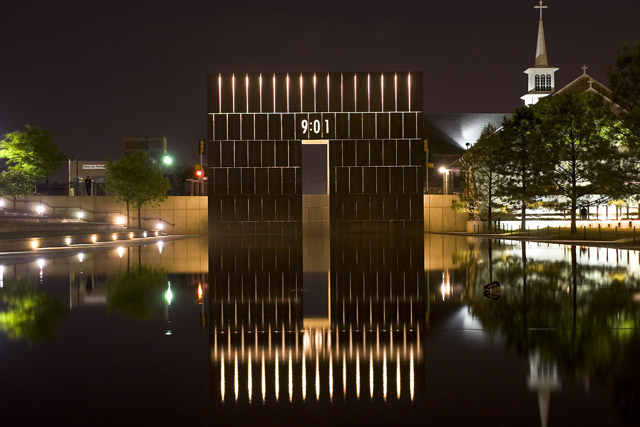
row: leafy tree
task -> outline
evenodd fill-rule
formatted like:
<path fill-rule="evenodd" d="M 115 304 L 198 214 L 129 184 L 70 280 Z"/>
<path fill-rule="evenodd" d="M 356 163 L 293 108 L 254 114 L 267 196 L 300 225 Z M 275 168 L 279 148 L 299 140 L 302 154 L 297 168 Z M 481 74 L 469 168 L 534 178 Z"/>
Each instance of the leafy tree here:
<path fill-rule="evenodd" d="M 154 205 L 166 199 L 168 190 L 170 186 L 169 180 L 163 176 L 162 169 L 151 158 L 146 152 L 136 152 L 125 155 L 117 161 L 108 161 L 106 171 L 106 189 L 115 195 L 117 199 L 125 202 L 127 210 L 127 226 L 129 226 L 130 204 L 138 210 L 138 228 L 141 228 L 140 208 L 147 204 Z"/>
<path fill-rule="evenodd" d="M 624 185 L 628 178 L 623 155 L 606 130 L 610 110 L 601 96 L 588 92 L 576 94 L 557 95 L 543 98 L 532 108 L 542 122 L 541 131 L 543 145 L 547 148 L 546 160 L 552 167 L 547 177 L 552 181 L 552 206 L 557 209 L 569 209 L 571 217 L 571 232 L 576 233 L 576 217 L 578 209 L 601 204 L 609 200 L 624 196 L 629 187 Z"/>
<path fill-rule="evenodd" d="M 513 115 L 503 121 L 503 128 L 499 135 L 501 142 L 496 164 L 498 173 L 504 177 L 498 183 L 497 192 L 507 205 L 520 210 L 521 214 L 521 230 L 526 230 L 526 210 L 528 206 L 541 198 L 544 194 L 547 182 L 546 176 L 552 165 L 545 157 L 545 150 L 541 143 L 540 120 L 531 107 L 522 107 L 517 109 Z"/>
<path fill-rule="evenodd" d="M 9 166 L 9 170 L 13 170 L 22 172 L 28 176 L 33 181 L 45 178 L 53 174 L 62 164 L 67 157 L 57 149 L 59 148 L 53 143 L 53 133 L 46 130 L 37 128 L 26 124 L 24 131 L 17 131 L 6 134 L 4 139 L 0 143 L 0 158 L 6 158 Z"/>
<path fill-rule="evenodd" d="M 34 183 L 27 174 L 19 170 L 8 170 L 0 173 L 0 195 L 5 196 L 13 196 L 13 201 L 14 209 L 15 211 L 16 197 L 27 196 L 34 194 L 35 190 Z"/>
<path fill-rule="evenodd" d="M 495 127 L 489 124 L 484 129 L 476 144 L 471 147 L 460 161 L 462 174 L 467 191 L 460 196 L 461 201 L 474 216 L 474 220 L 486 215 L 490 232 L 492 228 L 492 215 L 494 207 L 498 206 L 497 193 L 498 184 L 501 178 L 498 173 L 500 144 L 500 137 Z"/>
<path fill-rule="evenodd" d="M 36 284 L 28 279 L 18 279 L 13 281 L 6 283 L 4 289 L 0 289 L 0 300 L 7 304 L 7 309 L 0 313 L 0 329 L 4 330 L 11 339 L 25 340 L 32 344 L 36 342 L 48 339 L 54 336 L 56 327 L 59 321 L 66 312 L 65 307 L 54 297 L 44 292 L 37 291 Z"/>
<path fill-rule="evenodd" d="M 149 318 L 153 311 L 153 305 L 150 301 L 150 295 L 154 289 L 164 288 L 167 283 L 167 274 L 165 270 L 138 264 L 130 269 L 121 273 L 112 281 L 108 283 L 108 304 L 110 310 L 115 310 L 124 315 L 136 318 Z"/>
<path fill-rule="evenodd" d="M 640 144 L 640 42 L 636 42 L 630 50 L 626 43 L 617 53 L 615 68 L 609 67 L 608 74 L 610 88 L 613 94 L 613 100 L 620 108 L 619 114 L 625 126 L 625 135 L 637 145 Z"/>

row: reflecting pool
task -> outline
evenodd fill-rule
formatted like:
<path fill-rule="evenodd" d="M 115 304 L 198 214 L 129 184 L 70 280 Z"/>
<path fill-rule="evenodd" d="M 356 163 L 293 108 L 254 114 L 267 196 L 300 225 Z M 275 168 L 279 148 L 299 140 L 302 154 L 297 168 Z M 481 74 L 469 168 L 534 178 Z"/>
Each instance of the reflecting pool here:
<path fill-rule="evenodd" d="M 561 426 L 570 425 L 632 425 L 640 422 L 640 254 L 636 251 L 485 240 L 439 235 L 373 235 L 353 236 L 304 234 L 296 236 L 213 236 L 179 240 L 157 239 L 149 244 L 49 253 L 26 257 L 0 257 L 0 417 L 6 425 L 96 425 L 196 423 L 223 425 L 333 424 Z"/>

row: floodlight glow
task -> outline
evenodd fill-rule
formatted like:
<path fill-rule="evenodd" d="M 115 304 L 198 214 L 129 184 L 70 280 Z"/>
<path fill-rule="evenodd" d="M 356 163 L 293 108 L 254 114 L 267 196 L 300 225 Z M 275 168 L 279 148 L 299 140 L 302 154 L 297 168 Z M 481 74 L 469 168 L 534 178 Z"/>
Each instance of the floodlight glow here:
<path fill-rule="evenodd" d="M 0 207 L 4 207 L 5 205 L 5 201 L 4 199 L 0 199 Z"/>
<path fill-rule="evenodd" d="M 44 205 L 40 204 L 38 204 L 35 208 L 36 213 L 41 215 L 42 214 L 45 212 L 45 208 Z"/>
<path fill-rule="evenodd" d="M 118 225 L 124 225 L 126 221 L 125 217 L 123 216 L 119 216 L 115 219 L 115 223 Z"/>
<path fill-rule="evenodd" d="M 0 288 L 3 288 L 3 284 L 4 276 L 5 267 L 2 265 L 0 265 Z"/>
<path fill-rule="evenodd" d="M 443 166 L 439 168 L 439 172 L 442 173 L 444 173 L 448 170 Z"/>
<path fill-rule="evenodd" d="M 118 235 L 115 233 L 112 234 L 112 238 L 115 242 L 118 238 Z"/>
<path fill-rule="evenodd" d="M 71 245 L 72 241 L 71 237 L 66 237 L 65 240 L 65 244 L 67 245 Z"/>
<path fill-rule="evenodd" d="M 143 233 L 143 237 L 146 238 L 148 234 L 147 231 L 144 231 Z"/>
<path fill-rule="evenodd" d="M 30 243 L 31 248 L 33 249 L 37 249 L 39 246 L 39 241 L 37 240 L 32 240 Z"/>
<path fill-rule="evenodd" d="M 164 245 L 163 241 L 160 241 L 157 243 L 159 252 L 161 254 L 163 250 L 163 245 Z"/>
<path fill-rule="evenodd" d="M 84 260 L 84 255 L 85 257 L 84 253 L 80 253 L 76 256 L 78 256 L 78 259 L 81 264 Z"/>
<path fill-rule="evenodd" d="M 132 232 L 130 232 L 128 236 L 129 236 L 130 239 L 133 239 L 134 237 L 134 233 Z"/>
<path fill-rule="evenodd" d="M 78 219 L 83 219 L 85 217 L 85 213 L 82 211 L 78 211 L 76 215 Z"/>
<path fill-rule="evenodd" d="M 164 224 L 162 222 L 158 222 L 156 225 L 156 228 L 159 230 L 163 230 L 164 228 Z"/>
<path fill-rule="evenodd" d="M 163 163 L 168 166 L 169 164 L 170 166 L 173 162 L 173 158 L 169 155 L 165 155 L 163 158 Z"/>
<path fill-rule="evenodd" d="M 97 235 L 92 235 L 91 237 L 91 241 L 92 243 L 96 243 L 98 239 Z"/>
<path fill-rule="evenodd" d="M 159 235 L 159 231 L 156 230 L 155 232 L 155 236 L 158 237 Z"/>
<path fill-rule="evenodd" d="M 37 264 L 40 269 L 40 270 L 44 270 L 43 269 L 45 265 L 45 260 L 41 258 L 37 260 Z"/>
<path fill-rule="evenodd" d="M 118 255 L 121 259 L 123 257 L 124 253 L 124 247 L 118 247 L 117 250 Z"/>

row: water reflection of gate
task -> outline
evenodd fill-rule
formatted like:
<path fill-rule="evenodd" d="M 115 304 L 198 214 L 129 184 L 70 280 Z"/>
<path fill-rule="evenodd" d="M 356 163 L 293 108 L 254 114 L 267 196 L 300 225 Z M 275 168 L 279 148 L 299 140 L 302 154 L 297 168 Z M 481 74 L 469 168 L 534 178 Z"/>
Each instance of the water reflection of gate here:
<path fill-rule="evenodd" d="M 211 392 L 222 401 L 262 402 L 349 399 L 411 399 L 424 388 L 424 325 L 422 239 L 409 237 L 331 239 L 329 283 L 325 297 L 330 308 L 327 320 L 319 321 L 316 313 L 306 313 L 304 299 L 312 298 L 305 293 L 302 254 L 304 237 L 253 237 L 215 239 L 210 246 L 210 266 L 213 277 L 210 303 L 211 321 Z"/>

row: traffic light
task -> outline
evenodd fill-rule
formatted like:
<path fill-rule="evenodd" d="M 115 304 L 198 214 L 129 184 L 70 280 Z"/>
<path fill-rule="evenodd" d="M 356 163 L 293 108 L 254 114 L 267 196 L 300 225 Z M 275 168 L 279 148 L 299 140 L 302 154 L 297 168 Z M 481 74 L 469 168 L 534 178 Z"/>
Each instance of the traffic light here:
<path fill-rule="evenodd" d="M 203 177 L 203 173 L 202 169 L 197 169 L 195 172 L 197 178 L 201 178 Z"/>
<path fill-rule="evenodd" d="M 206 144 L 205 139 L 200 139 L 199 142 L 199 154 L 205 154 L 206 150 Z"/>

